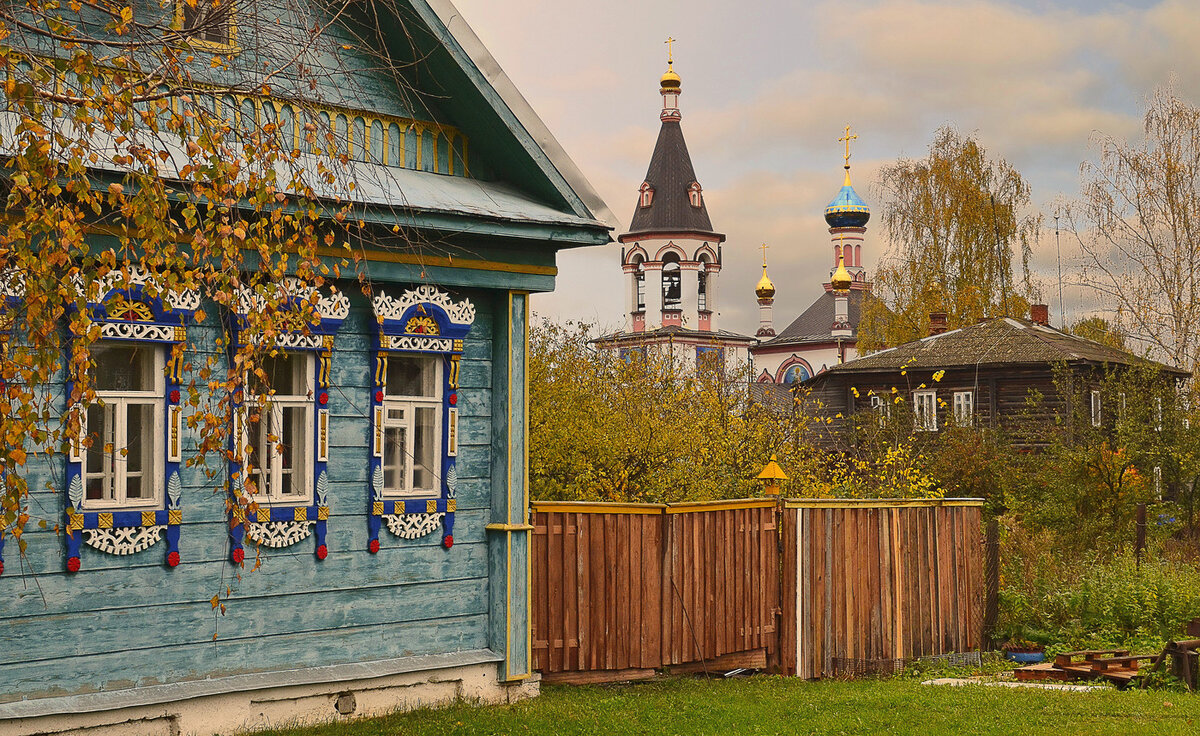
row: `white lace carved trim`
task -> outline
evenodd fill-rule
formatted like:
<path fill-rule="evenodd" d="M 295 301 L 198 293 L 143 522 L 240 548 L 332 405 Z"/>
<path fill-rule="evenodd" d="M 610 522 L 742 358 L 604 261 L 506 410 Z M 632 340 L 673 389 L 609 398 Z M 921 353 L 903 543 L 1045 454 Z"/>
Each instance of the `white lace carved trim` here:
<path fill-rule="evenodd" d="M 117 555 L 128 555 L 143 551 L 158 542 L 166 525 L 148 527 L 124 527 L 108 529 L 83 529 L 83 541 L 88 545 L 102 552 Z"/>
<path fill-rule="evenodd" d="M 416 539 L 427 535 L 436 531 L 445 513 L 419 513 L 417 514 L 389 515 L 384 516 L 388 529 L 394 535 L 406 539 Z"/>
<path fill-rule="evenodd" d="M 250 522 L 247 526 L 247 534 L 253 540 L 265 546 L 273 548 L 280 548 L 290 546 L 310 536 L 315 520 L 307 521 L 288 521 Z"/>

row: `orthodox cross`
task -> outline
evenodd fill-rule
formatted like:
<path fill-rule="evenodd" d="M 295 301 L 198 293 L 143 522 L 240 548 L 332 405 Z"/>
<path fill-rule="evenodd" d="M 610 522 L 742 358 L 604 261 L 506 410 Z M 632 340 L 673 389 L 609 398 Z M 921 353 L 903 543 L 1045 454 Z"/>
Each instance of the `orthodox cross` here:
<path fill-rule="evenodd" d="M 858 138 L 857 134 L 850 134 L 851 126 L 846 124 L 844 136 L 839 138 L 838 140 L 845 143 L 845 152 L 844 157 L 845 161 L 845 165 L 848 169 L 851 155 L 850 150 L 850 141 Z"/>
<path fill-rule="evenodd" d="M 669 36 L 665 42 L 668 47 L 668 61 L 669 65 L 673 64 L 673 43 L 677 40 Z"/>
<path fill-rule="evenodd" d="M 763 263 L 764 269 L 767 265 L 766 256 L 766 251 L 769 247 L 764 243 L 760 246 L 763 254 Z"/>

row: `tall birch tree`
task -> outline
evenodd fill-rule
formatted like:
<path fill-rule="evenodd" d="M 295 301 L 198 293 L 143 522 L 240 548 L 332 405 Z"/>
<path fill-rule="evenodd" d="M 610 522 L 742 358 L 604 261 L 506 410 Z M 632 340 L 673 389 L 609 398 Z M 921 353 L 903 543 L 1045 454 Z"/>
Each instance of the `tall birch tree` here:
<path fill-rule="evenodd" d="M 872 349 L 906 342 L 927 335 L 930 312 L 946 312 L 950 329 L 992 316 L 1025 314 L 1033 291 L 1030 280 L 1029 259 L 1040 229 L 1041 215 L 1030 211 L 1030 186 L 1015 167 L 1003 159 L 991 157 L 974 136 L 962 134 L 949 125 L 936 130 L 927 156 L 917 160 L 902 158 L 880 171 L 880 186 L 883 196 L 883 224 L 891 245 L 874 278 L 878 300 L 866 301 L 859 336 L 861 348 Z"/>
<path fill-rule="evenodd" d="M 1129 337 L 1159 357 L 1180 367 L 1194 369 L 1200 359 L 1200 110 L 1167 87 L 1158 89 L 1148 103 L 1141 140 L 1127 141 L 1109 135 L 1097 138 L 1098 161 L 1084 163 L 1081 198 L 1068 219 L 1084 257 L 1083 283 L 1094 291 Z"/>

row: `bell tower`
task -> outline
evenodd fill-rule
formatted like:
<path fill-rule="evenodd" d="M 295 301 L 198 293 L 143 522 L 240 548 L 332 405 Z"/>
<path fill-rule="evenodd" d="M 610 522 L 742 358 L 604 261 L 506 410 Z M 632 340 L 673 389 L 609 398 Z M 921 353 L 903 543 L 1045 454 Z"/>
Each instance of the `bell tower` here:
<path fill-rule="evenodd" d="M 702 332 L 715 332 L 719 320 L 718 299 L 724 235 L 714 231 L 707 210 L 704 192 L 695 172 L 682 131 L 679 99 L 682 90 L 681 79 L 673 68 L 673 38 L 668 38 L 668 68 L 660 78 L 659 90 L 662 100 L 659 136 L 644 180 L 639 184 L 636 208 L 628 231 L 618 237 L 622 250 L 622 267 L 626 283 L 626 329 L 630 332 L 645 332 L 664 327 L 681 327 Z"/>
<path fill-rule="evenodd" d="M 852 186 L 850 172 L 850 143 L 859 136 L 851 133 L 851 126 L 847 124 L 843 136 L 837 140 L 845 145 L 844 160 L 844 183 L 840 191 L 825 209 L 824 216 L 829 227 L 833 248 L 831 278 L 840 265 L 851 277 L 849 289 L 869 291 L 871 287 L 862 260 L 866 226 L 870 218 L 870 211 L 867 205 L 857 194 Z M 827 292 L 834 288 L 831 283 L 825 283 Z"/>
<path fill-rule="evenodd" d="M 674 38 L 667 38 L 667 68 L 658 81 L 661 101 L 659 134 L 644 178 L 637 186 L 637 198 L 628 231 L 616 237 L 621 246 L 621 265 L 625 283 L 624 330 L 595 340 L 600 347 L 614 348 L 627 356 L 650 348 L 671 354 L 680 367 L 723 365 L 729 370 L 745 366 L 753 338 L 720 329 L 720 286 L 725 236 L 714 230 L 707 208 L 706 195 L 695 169 L 681 128 L 682 116 L 679 101 L 682 91 L 681 77 L 674 69 Z"/>

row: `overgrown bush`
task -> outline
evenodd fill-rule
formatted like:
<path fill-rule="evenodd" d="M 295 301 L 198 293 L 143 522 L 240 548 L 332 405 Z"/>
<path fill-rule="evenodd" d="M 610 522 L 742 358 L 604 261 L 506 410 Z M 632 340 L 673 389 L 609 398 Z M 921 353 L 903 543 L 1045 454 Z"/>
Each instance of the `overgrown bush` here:
<path fill-rule="evenodd" d="M 1200 566 L 1151 550 L 1139 567 L 1130 545 L 1113 554 L 1069 555 L 1055 553 L 1048 547 L 1053 535 L 1044 531 L 1032 534 L 1012 525 L 1005 529 L 1001 559 L 999 639 L 1024 638 L 1046 645 L 1051 651 L 1098 648 L 1128 648 L 1142 654 L 1160 650 L 1166 641 L 1182 637 L 1186 623 L 1200 616 Z"/>

